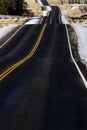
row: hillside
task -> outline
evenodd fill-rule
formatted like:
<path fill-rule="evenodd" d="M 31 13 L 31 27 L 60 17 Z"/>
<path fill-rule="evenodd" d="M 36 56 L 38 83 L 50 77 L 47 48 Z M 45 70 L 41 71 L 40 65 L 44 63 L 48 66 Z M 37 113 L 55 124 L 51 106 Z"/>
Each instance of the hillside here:
<path fill-rule="evenodd" d="M 32 10 L 33 11 L 35 16 L 39 16 L 43 13 L 41 13 L 41 8 L 39 4 L 35 2 L 37 1 L 33 0 L 25 0 L 26 3 L 27 1 L 28 7 L 27 8 Z"/>
<path fill-rule="evenodd" d="M 49 1 L 52 5 L 56 5 L 61 4 L 61 0 L 49 0 Z"/>

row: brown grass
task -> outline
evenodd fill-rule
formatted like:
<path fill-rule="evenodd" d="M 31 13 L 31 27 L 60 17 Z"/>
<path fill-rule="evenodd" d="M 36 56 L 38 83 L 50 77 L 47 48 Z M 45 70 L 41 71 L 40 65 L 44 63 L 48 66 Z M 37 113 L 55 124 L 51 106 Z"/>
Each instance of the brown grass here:
<path fill-rule="evenodd" d="M 36 2 L 35 0 L 24 0 L 27 2 L 29 10 L 30 9 L 31 9 L 35 16 L 41 16 L 42 14 L 41 10 L 41 6 L 37 3 Z"/>
<path fill-rule="evenodd" d="M 49 2 L 53 5 L 57 5 L 61 4 L 61 0 L 49 0 Z"/>
<path fill-rule="evenodd" d="M 19 18 L 21 19 L 16 18 L 12 19 L 0 19 L 0 25 L 9 24 L 20 24 L 20 25 L 26 22 L 28 18 L 26 17 L 24 18 Z"/>

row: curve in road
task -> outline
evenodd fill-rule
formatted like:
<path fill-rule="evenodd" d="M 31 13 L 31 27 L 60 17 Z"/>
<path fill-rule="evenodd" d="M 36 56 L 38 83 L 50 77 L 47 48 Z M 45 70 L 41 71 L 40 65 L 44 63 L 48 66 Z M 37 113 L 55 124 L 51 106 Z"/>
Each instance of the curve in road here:
<path fill-rule="evenodd" d="M 87 111 L 87 92 L 83 82 L 71 58 L 69 48 L 68 42 L 65 25 L 52 24 L 51 26 L 50 24 L 46 26 L 45 32 L 41 40 L 36 52 L 32 57 L 15 69 L 7 76 L 1 81 L 0 86 L 0 130 L 15 130 L 19 129 L 24 130 L 56 130 L 56 129 L 60 130 L 64 129 L 65 130 L 78 130 L 87 129 Z"/>

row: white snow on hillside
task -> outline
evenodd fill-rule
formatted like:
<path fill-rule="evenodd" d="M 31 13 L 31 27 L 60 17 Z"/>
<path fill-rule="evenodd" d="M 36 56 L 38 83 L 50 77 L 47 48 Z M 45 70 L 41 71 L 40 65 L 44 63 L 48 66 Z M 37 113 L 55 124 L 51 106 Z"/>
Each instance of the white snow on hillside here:
<path fill-rule="evenodd" d="M 2 38 L 8 34 L 10 32 L 16 27 L 18 26 L 16 25 L 7 25 L 9 26 L 0 27 L 0 41 L 1 39 Z"/>
<path fill-rule="evenodd" d="M 78 23 L 72 24 L 74 23 L 71 24 L 69 23 L 66 17 L 66 12 L 65 11 L 61 11 L 62 15 L 62 23 L 65 24 L 70 24 L 74 29 L 77 35 L 78 39 L 78 49 L 79 55 L 83 63 L 87 66 L 87 25 L 82 23 Z"/>
<path fill-rule="evenodd" d="M 72 24 L 73 27 L 76 32 L 78 39 L 78 51 L 80 56 L 82 60 L 86 65 L 87 67 L 87 26 L 80 24 Z"/>
<path fill-rule="evenodd" d="M 39 24 L 39 21 L 41 20 L 37 19 L 33 19 L 28 21 L 25 23 L 25 25 L 30 24 Z"/>
<path fill-rule="evenodd" d="M 66 17 L 66 12 L 62 10 L 61 11 L 61 15 L 62 23 L 65 24 L 69 24 L 69 23 Z"/>
<path fill-rule="evenodd" d="M 3 27 L 0 27 L 0 40 L 13 30 L 19 25 L 11 24 Z M 41 17 L 31 17 L 33 18 L 29 19 L 30 20 L 26 22 L 25 25 L 30 24 L 39 24 L 40 22 Z"/>
<path fill-rule="evenodd" d="M 25 25 L 30 24 L 39 24 L 41 19 L 41 17 L 31 17 L 25 24 Z"/>

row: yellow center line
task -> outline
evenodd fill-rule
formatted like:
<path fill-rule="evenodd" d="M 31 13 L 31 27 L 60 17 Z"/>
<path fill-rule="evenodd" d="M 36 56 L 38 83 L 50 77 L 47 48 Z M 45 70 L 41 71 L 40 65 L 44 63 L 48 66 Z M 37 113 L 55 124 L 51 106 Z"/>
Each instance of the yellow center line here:
<path fill-rule="evenodd" d="M 22 64 L 28 60 L 33 56 L 37 49 L 43 36 L 44 32 L 46 28 L 46 24 L 44 24 L 39 36 L 35 44 L 35 45 L 29 54 L 25 57 L 16 63 L 4 72 L 0 75 L 0 82 L 2 80 L 7 76 L 14 70 Z"/>
<path fill-rule="evenodd" d="M 52 22 L 52 15 L 50 19 L 50 25 Z"/>

